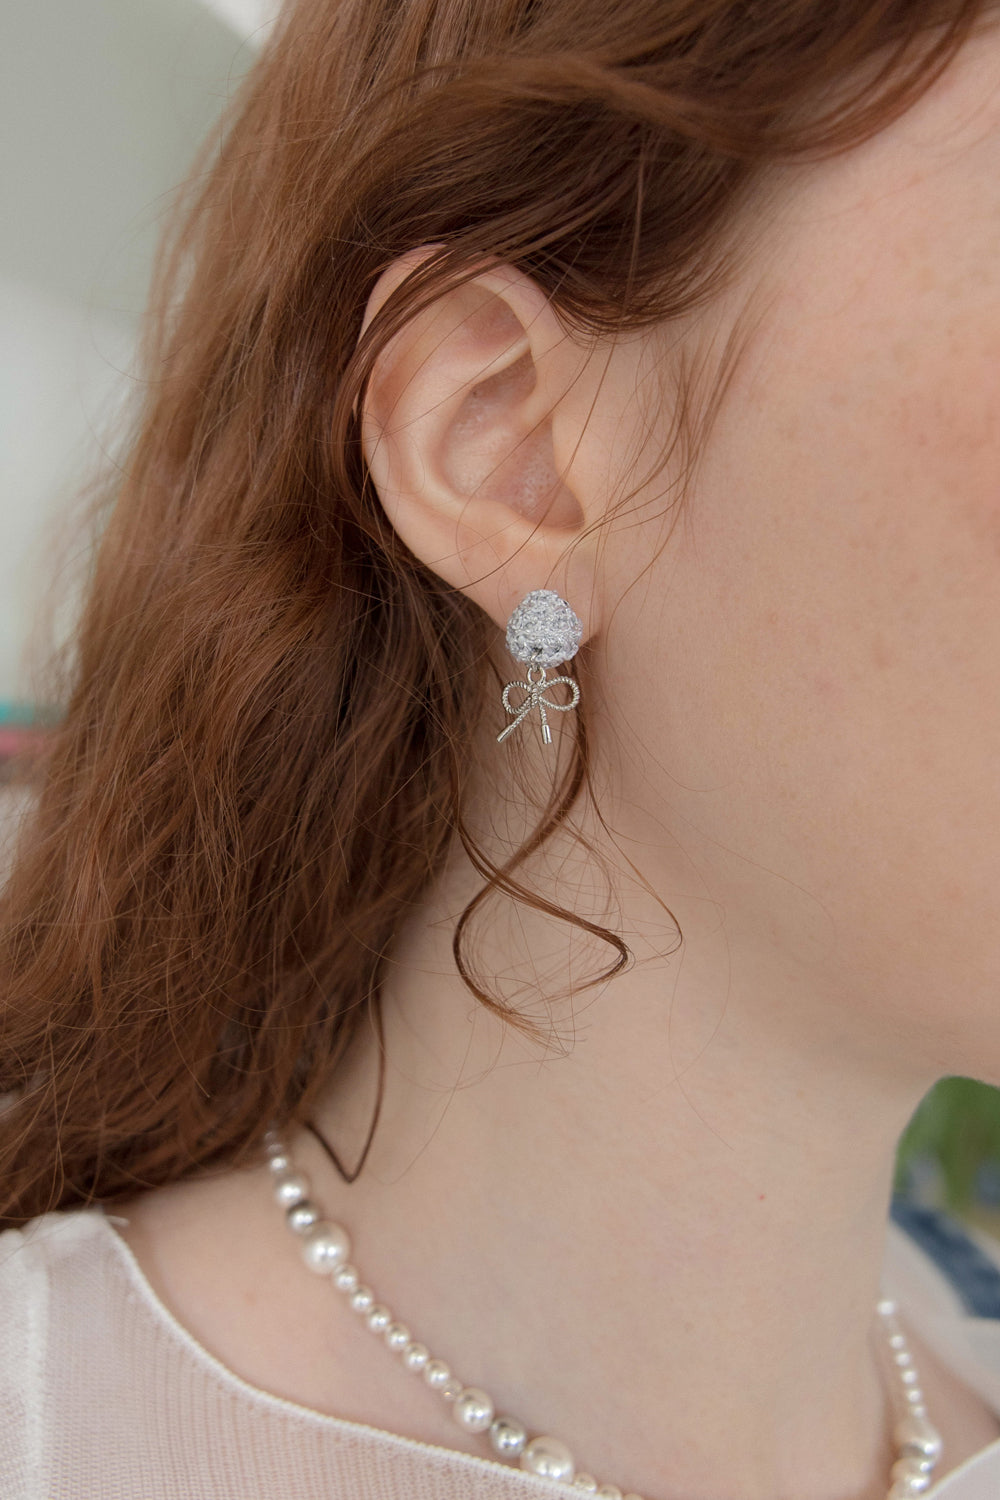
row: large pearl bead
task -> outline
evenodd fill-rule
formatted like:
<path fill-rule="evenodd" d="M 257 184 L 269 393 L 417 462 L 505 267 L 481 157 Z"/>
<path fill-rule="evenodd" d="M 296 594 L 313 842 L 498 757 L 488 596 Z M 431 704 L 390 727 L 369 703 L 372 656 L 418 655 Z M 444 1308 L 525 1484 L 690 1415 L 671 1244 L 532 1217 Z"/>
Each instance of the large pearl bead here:
<path fill-rule="evenodd" d="M 453 1408 L 453 1415 L 456 1423 L 466 1431 L 477 1433 L 485 1432 L 492 1424 L 495 1412 L 492 1400 L 486 1392 L 479 1388 L 465 1387 L 456 1398 Z"/>
<path fill-rule="evenodd" d="M 305 1233 L 302 1242 L 302 1255 L 307 1266 L 318 1274 L 331 1274 L 346 1261 L 350 1251 L 350 1244 L 346 1231 L 338 1224 L 320 1221 Z"/>
<path fill-rule="evenodd" d="M 543 1478 L 566 1482 L 573 1481 L 575 1467 L 572 1455 L 567 1446 L 558 1440 L 549 1436 L 543 1435 L 532 1440 L 521 1453 L 520 1460 L 521 1467 Z"/>

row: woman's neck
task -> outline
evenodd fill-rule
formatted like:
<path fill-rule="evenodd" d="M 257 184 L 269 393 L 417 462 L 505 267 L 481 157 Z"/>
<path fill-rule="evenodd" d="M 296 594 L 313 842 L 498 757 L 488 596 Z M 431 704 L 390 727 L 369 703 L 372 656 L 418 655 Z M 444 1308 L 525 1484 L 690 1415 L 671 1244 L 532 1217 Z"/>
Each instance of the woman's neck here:
<path fill-rule="evenodd" d="M 640 962 L 603 989 L 547 1003 L 571 967 L 550 922 L 530 910 L 517 915 L 516 933 L 498 922 L 477 939 L 477 963 L 526 1009 L 533 967 L 539 977 L 530 1013 L 559 1039 L 548 1052 L 510 1032 L 469 995 L 450 958 L 452 922 L 467 892 L 461 875 L 447 880 L 399 937 L 384 992 L 388 1074 L 382 1118 L 366 1168 L 354 1185 L 329 1190 L 355 1237 L 357 1259 L 382 1296 L 470 1382 L 483 1386 L 531 1427 L 567 1441 L 581 1468 L 659 1500 L 879 1498 L 888 1486 L 891 1423 L 872 1336 L 896 1138 L 927 1081 L 900 1065 L 879 1038 L 845 1021 L 836 963 L 815 964 L 816 946 L 794 961 L 744 934 L 704 898 L 670 900 L 687 940 L 671 957 L 655 959 L 663 908 L 631 892 L 627 924 Z M 315 1120 L 338 1144 L 363 1134 L 349 1112 L 366 1094 L 359 1081 L 340 1081 Z"/>

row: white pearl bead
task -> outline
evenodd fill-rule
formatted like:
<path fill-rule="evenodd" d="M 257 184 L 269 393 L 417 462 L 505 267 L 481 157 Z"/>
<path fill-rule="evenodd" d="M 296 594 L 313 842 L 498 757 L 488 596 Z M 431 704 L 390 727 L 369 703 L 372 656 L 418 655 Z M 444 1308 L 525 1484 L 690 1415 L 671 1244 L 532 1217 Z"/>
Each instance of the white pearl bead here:
<path fill-rule="evenodd" d="M 430 1359 L 423 1369 L 423 1375 L 426 1382 L 431 1388 L 437 1390 L 444 1386 L 451 1377 L 451 1369 L 444 1361 L 437 1359 Z"/>
<path fill-rule="evenodd" d="M 570 1481 L 574 1478 L 575 1467 L 571 1452 L 566 1445 L 551 1437 L 543 1435 L 532 1440 L 523 1451 L 520 1457 L 521 1467 L 543 1478 L 566 1482 Z"/>
<path fill-rule="evenodd" d="M 576 1476 L 573 1482 L 573 1487 L 590 1494 L 596 1494 L 598 1487 L 597 1481 L 592 1475 L 585 1473 L 581 1473 Z"/>
<path fill-rule="evenodd" d="M 367 1316 L 367 1325 L 372 1332 L 383 1334 L 393 1320 L 392 1314 L 389 1308 L 382 1304 L 375 1303 L 370 1309 Z"/>
<path fill-rule="evenodd" d="M 931 1484 L 931 1479 L 929 1475 L 909 1470 L 901 1471 L 898 1464 L 893 1466 L 892 1474 L 893 1481 L 890 1493 L 896 1500 L 900 1497 L 905 1497 L 905 1500 L 924 1494 Z"/>
<path fill-rule="evenodd" d="M 495 1452 L 504 1457 L 518 1457 L 526 1445 L 528 1437 L 527 1430 L 519 1420 L 507 1415 L 496 1416 L 490 1427 L 490 1442 Z"/>
<path fill-rule="evenodd" d="M 488 1393 L 477 1387 L 464 1387 L 456 1398 L 452 1413 L 457 1424 L 467 1431 L 475 1433 L 485 1432 L 492 1424 L 495 1413 L 494 1405 Z"/>
<path fill-rule="evenodd" d="M 336 1223 L 320 1221 L 304 1234 L 302 1244 L 302 1255 L 307 1266 L 318 1274 L 330 1274 L 347 1259 L 350 1252 L 350 1243 L 345 1230 Z"/>
<path fill-rule="evenodd" d="M 421 1373 L 429 1362 L 430 1352 L 427 1346 L 417 1341 L 411 1341 L 402 1353 L 402 1360 L 405 1367 L 415 1373 Z"/>
<path fill-rule="evenodd" d="M 600 1500 L 623 1500 L 623 1493 L 620 1488 L 612 1484 L 606 1484 L 599 1487 L 597 1494 Z"/>
<path fill-rule="evenodd" d="M 442 1399 L 449 1403 L 455 1402 L 464 1388 L 462 1383 L 456 1376 L 451 1376 L 445 1383 L 435 1388 Z"/>
<path fill-rule="evenodd" d="M 307 1200 L 303 1200 L 286 1210 L 286 1221 L 290 1229 L 297 1234 L 303 1234 L 320 1221 L 320 1213 L 316 1205 Z"/>
<path fill-rule="evenodd" d="M 273 1148 L 277 1148 L 281 1146 L 281 1140 L 278 1131 L 270 1127 L 265 1132 L 263 1138 L 264 1148 L 268 1151 Z"/>
<path fill-rule="evenodd" d="M 403 1324 L 399 1322 L 391 1322 L 385 1330 L 385 1341 L 390 1350 L 395 1353 L 401 1353 L 410 1343 L 410 1330 Z"/>
<path fill-rule="evenodd" d="M 337 1267 L 333 1275 L 333 1284 L 338 1291 L 347 1294 L 354 1293 L 358 1288 L 360 1280 L 358 1269 L 350 1264 L 345 1263 Z"/>
<path fill-rule="evenodd" d="M 293 1170 L 291 1159 L 282 1149 L 268 1153 L 268 1166 L 271 1173 L 276 1175 Z"/>
<path fill-rule="evenodd" d="M 884 1318 L 892 1317 L 898 1312 L 898 1305 L 895 1300 L 887 1297 L 879 1300 L 877 1304 L 877 1312 Z"/>
<path fill-rule="evenodd" d="M 274 1196 L 277 1203 L 282 1207 L 287 1209 L 294 1206 L 308 1197 L 309 1189 L 309 1181 L 303 1173 L 288 1171 L 277 1175 L 274 1186 Z"/>
<path fill-rule="evenodd" d="M 349 1304 L 352 1309 L 360 1314 L 366 1314 L 374 1304 L 374 1294 L 371 1288 L 360 1284 L 349 1299 Z"/>
<path fill-rule="evenodd" d="M 913 1454 L 937 1460 L 941 1454 L 943 1445 L 941 1436 L 931 1424 L 923 1419 L 910 1415 L 902 1419 L 895 1428 L 895 1441 L 905 1455 Z"/>

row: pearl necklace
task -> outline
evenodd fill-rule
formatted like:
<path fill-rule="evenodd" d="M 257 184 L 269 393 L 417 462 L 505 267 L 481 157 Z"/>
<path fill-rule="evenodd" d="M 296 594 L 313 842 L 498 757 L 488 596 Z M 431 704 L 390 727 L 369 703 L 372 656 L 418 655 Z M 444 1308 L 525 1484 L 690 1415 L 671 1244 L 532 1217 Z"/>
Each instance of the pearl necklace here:
<path fill-rule="evenodd" d="M 402 1362 L 406 1369 L 422 1376 L 429 1388 L 450 1405 L 455 1422 L 467 1433 L 485 1434 L 498 1457 L 519 1462 L 522 1469 L 606 1500 L 643 1500 L 633 1492 L 625 1494 L 615 1484 L 600 1484 L 592 1475 L 577 1471 L 572 1453 L 564 1443 L 546 1434 L 530 1438 L 525 1424 L 515 1417 L 496 1413 L 493 1399 L 479 1387 L 465 1385 L 424 1343 L 417 1341 L 369 1286 L 362 1283 L 359 1271 L 349 1260 L 351 1248 L 346 1230 L 340 1225 L 322 1218 L 318 1207 L 311 1201 L 309 1180 L 295 1166 L 277 1131 L 267 1131 L 264 1141 L 276 1204 L 284 1210 L 287 1226 L 300 1241 L 303 1260 L 312 1272 L 331 1277 L 334 1288 L 346 1298 L 350 1307 Z M 886 1500 L 907 1500 L 929 1489 L 942 1448 L 942 1438 L 929 1421 L 915 1365 L 897 1317 L 897 1304 L 884 1298 L 876 1306 L 890 1364 L 898 1379 L 893 1394 L 897 1454 Z"/>

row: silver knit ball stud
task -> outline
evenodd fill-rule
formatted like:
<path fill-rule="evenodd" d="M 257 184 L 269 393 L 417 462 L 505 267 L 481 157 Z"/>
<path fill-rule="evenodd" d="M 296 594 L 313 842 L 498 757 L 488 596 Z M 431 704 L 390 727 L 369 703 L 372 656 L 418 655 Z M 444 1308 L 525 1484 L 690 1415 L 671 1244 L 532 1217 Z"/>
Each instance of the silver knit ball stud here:
<path fill-rule="evenodd" d="M 565 600 L 552 590 L 537 590 L 528 594 L 511 614 L 506 631 L 507 648 L 515 659 L 527 665 L 526 680 L 507 683 L 503 691 L 502 700 L 505 711 L 514 720 L 496 737 L 500 743 L 516 730 L 533 710 L 539 713 L 543 744 L 553 743 L 547 714 L 551 711 L 565 713 L 577 707 L 581 691 L 574 678 L 564 675 L 548 678 L 548 671 L 576 655 L 582 640 L 583 624 Z M 563 685 L 569 689 L 569 699 L 565 703 L 548 696 L 550 689 Z M 524 695 L 518 703 L 511 700 L 513 691 Z"/>

